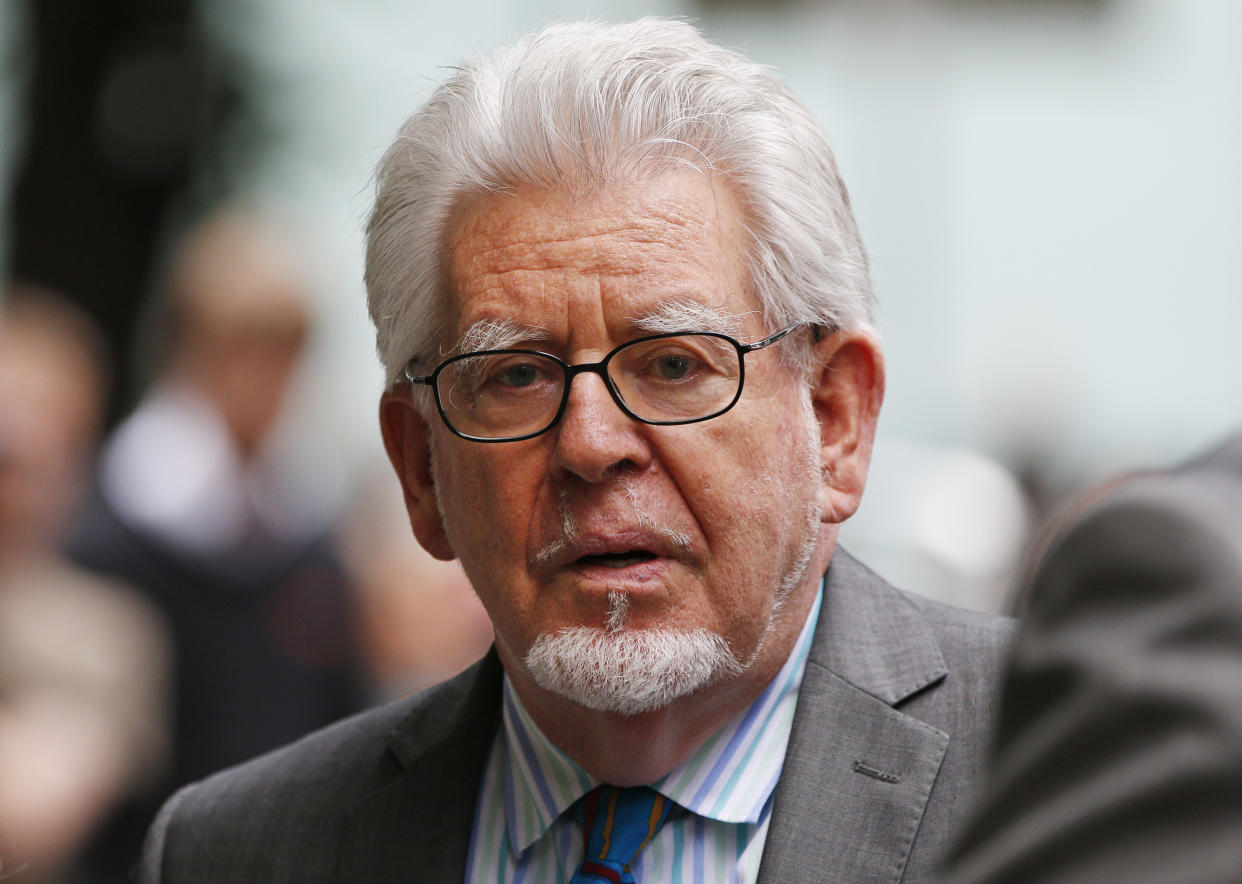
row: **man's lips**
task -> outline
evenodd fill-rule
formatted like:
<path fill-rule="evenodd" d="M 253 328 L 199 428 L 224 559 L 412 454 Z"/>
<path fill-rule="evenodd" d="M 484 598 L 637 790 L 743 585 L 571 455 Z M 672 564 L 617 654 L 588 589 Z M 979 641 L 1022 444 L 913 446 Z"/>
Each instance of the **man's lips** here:
<path fill-rule="evenodd" d="M 653 562 L 662 558 L 680 558 L 682 552 L 666 538 L 656 533 L 643 530 L 582 534 L 564 543 L 547 563 L 552 570 L 569 569 L 592 569 L 599 568 L 620 570 Z"/>
<path fill-rule="evenodd" d="M 619 569 L 644 562 L 650 561 L 656 558 L 655 554 L 645 550 L 632 550 L 626 552 L 584 556 L 577 560 L 576 564 L 580 564 L 584 566 L 598 566 Z"/>

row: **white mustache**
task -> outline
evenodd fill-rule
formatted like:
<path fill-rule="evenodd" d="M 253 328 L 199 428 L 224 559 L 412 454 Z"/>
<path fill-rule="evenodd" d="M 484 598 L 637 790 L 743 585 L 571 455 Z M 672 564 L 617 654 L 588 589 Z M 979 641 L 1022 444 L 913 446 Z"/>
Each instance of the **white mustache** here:
<path fill-rule="evenodd" d="M 534 564 L 545 565 L 562 555 L 567 547 L 579 537 L 578 525 L 569 505 L 569 491 L 563 488 L 560 497 L 560 521 L 556 537 L 536 552 L 533 557 Z M 679 551 L 690 551 L 693 541 L 688 534 L 657 521 L 639 503 L 632 481 L 626 480 L 623 485 L 625 495 L 639 527 L 663 538 Z"/>

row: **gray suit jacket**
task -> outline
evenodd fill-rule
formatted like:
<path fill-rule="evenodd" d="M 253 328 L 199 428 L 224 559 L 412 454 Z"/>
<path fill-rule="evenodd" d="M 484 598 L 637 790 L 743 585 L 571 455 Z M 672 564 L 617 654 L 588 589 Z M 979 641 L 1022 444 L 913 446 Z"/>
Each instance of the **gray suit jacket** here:
<path fill-rule="evenodd" d="M 926 880 L 943 855 L 981 774 L 1009 626 L 1004 620 L 952 609 L 896 590 L 839 550 L 828 569 L 825 599 L 803 683 L 759 875 L 762 882 L 906 882 Z M 499 723 L 501 666 L 493 653 L 462 675 L 426 693 L 356 716 L 273 753 L 188 787 L 169 800 L 151 829 L 142 869 L 144 882 L 421 882 L 462 882 L 481 772 Z"/>
<path fill-rule="evenodd" d="M 951 884 L 1088 882 L 1097 884 L 1242 882 L 1242 435 L 1218 452 L 1175 473 L 1133 478 L 1097 496 L 1060 528 L 1025 586 L 1021 602 L 1025 609 L 1005 687 L 996 753 L 985 798 L 946 869 L 943 879 Z"/>

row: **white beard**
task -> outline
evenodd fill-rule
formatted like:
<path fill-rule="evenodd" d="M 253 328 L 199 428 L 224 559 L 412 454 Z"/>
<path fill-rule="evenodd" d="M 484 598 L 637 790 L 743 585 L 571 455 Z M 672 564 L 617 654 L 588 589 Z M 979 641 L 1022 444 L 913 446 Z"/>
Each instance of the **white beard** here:
<path fill-rule="evenodd" d="M 610 630 L 584 626 L 565 628 L 555 633 L 538 637 L 525 657 L 525 666 L 540 687 L 597 711 L 633 716 L 650 712 L 723 679 L 739 675 L 743 669 L 723 637 L 703 629 L 684 631 L 652 629 L 630 629 Z"/>

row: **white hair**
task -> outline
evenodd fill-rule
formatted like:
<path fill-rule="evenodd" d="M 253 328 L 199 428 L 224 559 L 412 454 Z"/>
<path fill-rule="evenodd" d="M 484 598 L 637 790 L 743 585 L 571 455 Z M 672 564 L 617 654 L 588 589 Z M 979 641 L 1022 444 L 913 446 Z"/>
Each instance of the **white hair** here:
<path fill-rule="evenodd" d="M 405 122 L 377 169 L 375 204 L 368 223 L 365 279 L 378 350 L 390 383 L 413 356 L 430 360 L 445 338 L 445 253 L 452 212 L 467 198 L 526 185 L 546 189 L 635 181 L 675 165 L 687 165 L 730 182 L 742 199 L 751 238 L 749 276 L 770 328 L 802 323 L 854 326 L 870 323 L 873 302 L 866 255 L 830 147 L 813 117 L 769 69 L 709 42 L 687 22 L 648 17 L 626 24 L 575 23 L 555 25 L 460 67 L 432 95 L 424 107 Z M 804 356 L 797 344 L 783 351 Z"/>
<path fill-rule="evenodd" d="M 595 710 L 633 716 L 664 707 L 673 701 L 724 679 L 738 676 L 743 669 L 723 637 L 704 629 L 681 631 L 650 629 L 604 629 L 585 627 L 568 627 L 552 634 L 538 636 L 525 657 L 525 666 L 540 687 Z"/>

